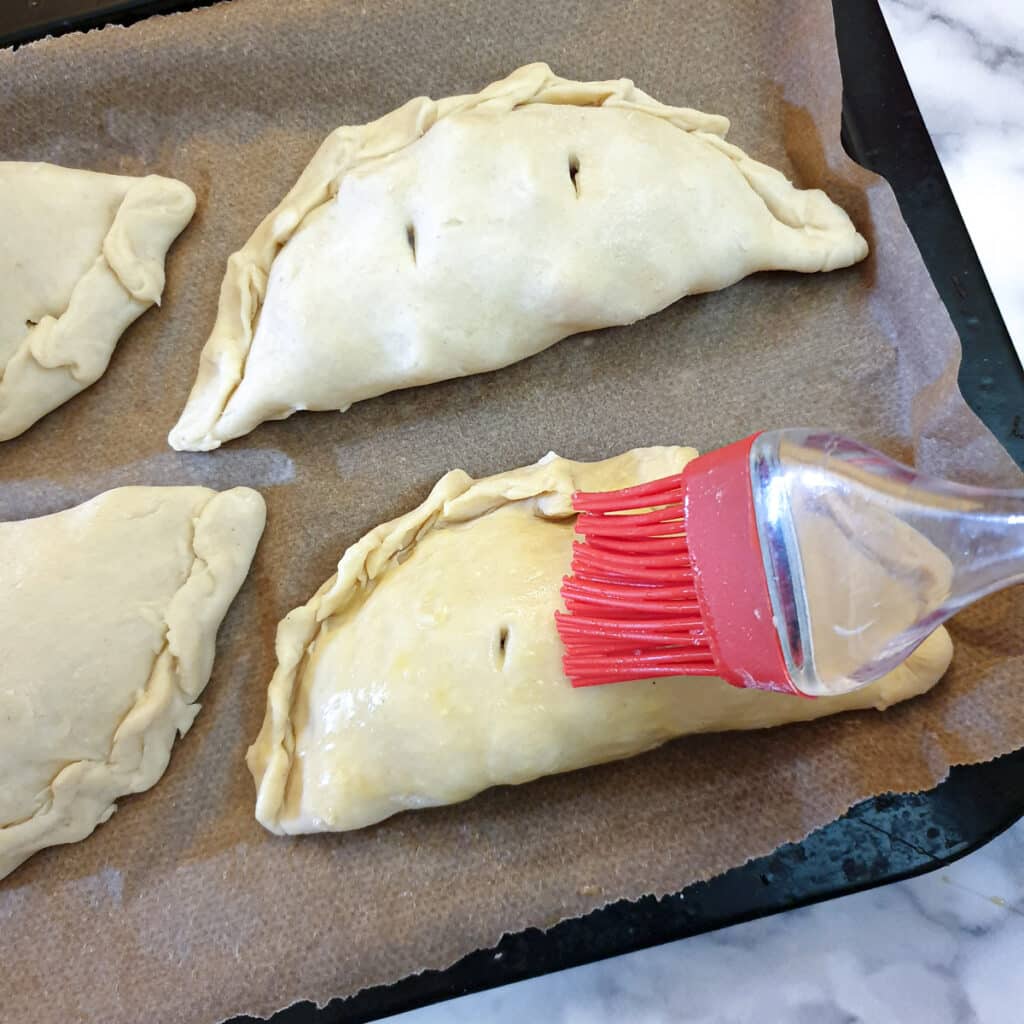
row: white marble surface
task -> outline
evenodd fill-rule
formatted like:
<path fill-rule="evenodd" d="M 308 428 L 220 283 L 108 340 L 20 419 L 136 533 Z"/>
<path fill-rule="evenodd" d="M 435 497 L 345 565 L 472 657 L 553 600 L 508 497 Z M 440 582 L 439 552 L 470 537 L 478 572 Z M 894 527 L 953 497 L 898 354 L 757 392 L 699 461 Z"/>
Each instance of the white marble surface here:
<path fill-rule="evenodd" d="M 951 186 L 1018 351 L 1024 363 L 1024 276 L 1020 248 L 1024 233 L 1024 0 L 881 0 L 884 14 Z"/>
<path fill-rule="evenodd" d="M 1018 1024 L 1024 1020 L 1024 820 L 987 846 L 942 870 L 898 884 L 392 1017 L 402 1024 L 675 1024 L 777 1024 Z M 944 167 L 1016 345 L 1024 360 L 1024 260 L 1016 253 L 1024 236 L 1024 0 L 881 0 L 885 15 Z"/>

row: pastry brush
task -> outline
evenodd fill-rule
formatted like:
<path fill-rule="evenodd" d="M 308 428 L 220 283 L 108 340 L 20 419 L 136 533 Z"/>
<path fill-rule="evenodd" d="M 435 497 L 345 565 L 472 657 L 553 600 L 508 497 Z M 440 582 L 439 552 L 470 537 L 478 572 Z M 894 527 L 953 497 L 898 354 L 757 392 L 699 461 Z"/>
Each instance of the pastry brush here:
<path fill-rule="evenodd" d="M 682 675 L 717 676 L 734 685 L 812 696 L 841 694 L 875 681 L 900 663 L 945 619 L 984 596 L 1024 580 L 1024 491 L 984 489 L 928 477 L 846 437 L 818 430 L 788 429 L 761 433 L 693 460 L 677 475 L 617 491 L 575 494 L 576 530 L 571 571 L 562 584 L 565 611 L 555 614 L 564 649 L 564 670 L 574 686 Z"/>

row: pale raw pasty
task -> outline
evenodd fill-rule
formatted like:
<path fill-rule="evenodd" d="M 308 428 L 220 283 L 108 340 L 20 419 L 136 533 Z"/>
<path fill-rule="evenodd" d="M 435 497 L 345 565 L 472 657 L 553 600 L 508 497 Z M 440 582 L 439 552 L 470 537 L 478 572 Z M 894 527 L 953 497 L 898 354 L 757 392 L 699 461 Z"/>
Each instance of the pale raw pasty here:
<path fill-rule="evenodd" d="M 107 492 L 79 506 L 37 519 L 0 524 L 0 879 L 40 848 L 83 839 L 114 812 L 116 798 L 151 788 L 164 773 L 176 733 L 185 734 L 199 710 L 196 699 L 210 678 L 218 627 L 246 575 L 265 522 L 265 504 L 258 492 L 244 487 L 219 493 L 203 487 L 128 487 Z"/>
<path fill-rule="evenodd" d="M 572 491 L 612 489 L 675 474 L 696 452 L 683 448 L 643 448 L 601 463 L 581 464 L 550 456 L 537 465 L 476 481 L 457 470 L 443 477 L 420 508 L 373 530 L 344 554 L 336 573 L 306 605 L 291 612 L 277 629 L 278 667 L 270 684 L 265 721 L 247 760 L 257 785 L 256 818 L 278 834 L 361 828 L 399 811 L 461 801 L 492 785 L 513 783 L 632 755 L 687 733 L 766 727 L 858 708 L 883 708 L 928 690 L 946 670 L 953 650 L 947 633 L 939 628 L 907 661 L 879 682 L 846 696 L 815 700 L 731 687 L 718 679 L 688 678 L 573 689 L 561 671 L 561 647 L 554 621 L 562 578 L 570 567 L 573 532 Z"/>
<path fill-rule="evenodd" d="M 136 319 L 162 296 L 165 252 L 192 217 L 196 198 L 187 186 L 176 180 L 153 175 L 141 178 L 104 174 L 41 163 L 0 162 L 0 442 L 17 436 L 42 417 L 95 382 L 104 373 L 120 335 Z"/>
<path fill-rule="evenodd" d="M 477 94 L 435 101 L 421 97 L 368 125 L 339 128 L 326 139 L 293 188 L 228 264 L 215 325 L 203 351 L 195 385 L 169 441 L 178 450 L 207 450 L 298 410 L 339 410 L 385 392 L 504 367 L 577 332 L 634 322 L 690 294 L 722 288 L 757 270 L 782 269 L 812 272 L 847 266 L 865 257 L 868 247 L 843 211 L 818 190 L 802 191 L 725 140 L 726 118 L 660 104 L 626 81 L 582 83 L 560 79 L 545 64 L 532 64 Z"/>

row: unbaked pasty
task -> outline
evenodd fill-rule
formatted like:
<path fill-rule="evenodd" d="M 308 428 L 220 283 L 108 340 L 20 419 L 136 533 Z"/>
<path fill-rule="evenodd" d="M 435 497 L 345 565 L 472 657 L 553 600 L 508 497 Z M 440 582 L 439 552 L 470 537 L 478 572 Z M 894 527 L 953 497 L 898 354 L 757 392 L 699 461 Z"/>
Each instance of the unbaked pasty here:
<path fill-rule="evenodd" d="M 278 666 L 270 684 L 265 721 L 247 759 L 257 786 L 256 817 L 278 834 L 359 828 L 403 810 L 461 801 L 492 785 L 513 783 L 636 754 L 681 734 L 766 727 L 858 708 L 883 708 L 928 690 L 943 674 L 952 656 L 949 636 L 939 628 L 906 662 L 877 683 L 848 695 L 815 700 L 731 687 L 718 679 L 676 679 L 573 689 L 561 672 L 561 646 L 554 623 L 562 578 L 570 568 L 573 528 L 572 491 L 613 489 L 677 473 L 696 452 L 684 448 L 643 448 L 601 463 L 581 464 L 551 456 L 534 466 L 475 481 L 459 470 L 444 476 L 419 508 L 371 531 L 343 555 L 336 574 L 309 601 L 282 620 L 277 635 Z"/>
<path fill-rule="evenodd" d="M 291 191 L 228 263 L 215 325 L 204 349 L 192 394 L 169 439 L 175 449 L 206 450 L 299 410 L 346 410 L 352 403 L 390 391 L 499 368 L 525 358 L 576 332 L 635 322 L 686 295 L 722 288 L 755 271 L 774 268 L 811 272 L 844 267 L 865 257 L 867 246 L 844 212 L 818 190 L 799 191 L 780 174 L 724 141 L 727 119 L 660 104 L 624 80 L 581 84 L 556 77 L 545 64 L 533 64 L 475 94 L 436 101 L 420 97 L 369 125 L 339 128 L 326 139 Z"/>
<path fill-rule="evenodd" d="M 200 708 L 195 702 L 211 675 L 217 629 L 246 575 L 265 522 L 265 504 L 258 492 L 243 487 L 219 493 L 203 487 L 130 487 L 109 491 L 79 506 L 36 519 L 0 524 L 0 879 L 40 848 L 83 839 L 114 812 L 116 798 L 153 787 L 166 768 L 175 734 L 185 734 Z"/>
<path fill-rule="evenodd" d="M 19 435 L 43 416 L 95 382 L 104 372 L 121 333 L 162 295 L 164 284 L 164 259 L 169 246 L 188 223 L 195 208 L 195 194 L 182 182 L 153 175 L 141 178 L 103 174 L 40 163 L 0 162 L 0 442 Z"/>

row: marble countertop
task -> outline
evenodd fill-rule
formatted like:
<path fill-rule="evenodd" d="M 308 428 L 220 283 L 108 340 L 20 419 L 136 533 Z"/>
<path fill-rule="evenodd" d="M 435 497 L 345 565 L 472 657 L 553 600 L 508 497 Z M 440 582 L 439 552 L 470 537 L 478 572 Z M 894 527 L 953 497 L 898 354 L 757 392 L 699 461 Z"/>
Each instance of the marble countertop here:
<path fill-rule="evenodd" d="M 1024 820 L 980 850 L 940 871 L 878 889 L 391 1017 L 398 1024 L 517 1024 L 524 1020 L 555 1024 L 665 1024 L 683 1022 L 706 1024 L 1011 1024 L 1024 1018 Z M 1024 232 L 1024 0 L 881 0 L 884 13 L 933 140 L 1019 354 L 1024 362 L 1024 278 L 1015 249 Z"/>
<path fill-rule="evenodd" d="M 1024 234 L 1024 1 L 1010 0 L 880 0 L 884 15 L 950 184 L 1018 352 L 1024 363 L 1024 277 L 1016 247 Z"/>

